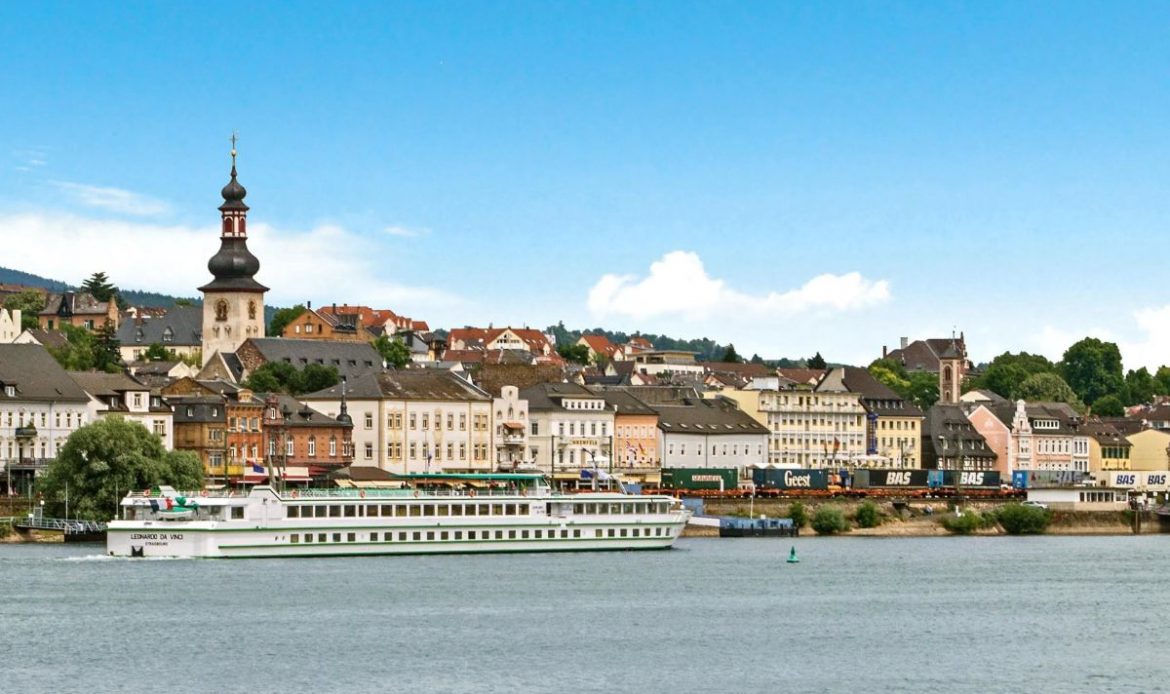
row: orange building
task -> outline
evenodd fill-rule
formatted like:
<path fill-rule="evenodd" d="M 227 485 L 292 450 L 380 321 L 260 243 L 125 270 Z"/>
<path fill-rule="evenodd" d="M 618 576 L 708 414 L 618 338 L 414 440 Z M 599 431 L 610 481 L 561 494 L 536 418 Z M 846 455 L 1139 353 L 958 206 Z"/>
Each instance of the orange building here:
<path fill-rule="evenodd" d="M 661 466 L 661 458 L 658 448 L 658 413 L 625 390 L 593 389 L 605 399 L 607 407 L 614 410 L 614 441 L 612 449 L 612 464 L 615 471 L 620 471 L 627 476 L 643 476 L 649 473 L 656 477 Z"/>

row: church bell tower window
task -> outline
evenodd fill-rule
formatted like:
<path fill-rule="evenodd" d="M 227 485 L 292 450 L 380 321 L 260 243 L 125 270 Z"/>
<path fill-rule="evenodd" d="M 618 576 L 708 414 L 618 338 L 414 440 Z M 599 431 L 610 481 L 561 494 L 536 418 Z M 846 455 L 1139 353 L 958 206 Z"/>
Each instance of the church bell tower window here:
<path fill-rule="evenodd" d="M 224 300 L 220 299 L 215 305 L 216 317 L 216 321 L 226 321 L 228 317 L 228 303 Z"/>
<path fill-rule="evenodd" d="M 248 317 L 251 321 L 256 319 L 257 309 L 256 303 L 254 300 L 250 300 L 248 304 Z"/>

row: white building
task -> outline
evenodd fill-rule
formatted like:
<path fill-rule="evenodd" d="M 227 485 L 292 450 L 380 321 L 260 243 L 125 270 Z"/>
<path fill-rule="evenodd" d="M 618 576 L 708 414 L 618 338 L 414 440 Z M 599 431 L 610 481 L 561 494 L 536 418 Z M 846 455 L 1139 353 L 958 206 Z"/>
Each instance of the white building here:
<path fill-rule="evenodd" d="M 487 393 L 455 374 L 445 370 L 420 369 L 390 371 L 359 376 L 348 382 L 299 398 L 331 417 L 338 416 L 344 386 L 348 412 L 353 422 L 354 465 L 376 466 L 393 473 L 415 473 L 431 471 L 464 472 L 489 472 L 493 466 L 492 400 Z"/>
<path fill-rule="evenodd" d="M 580 475 L 580 471 L 596 464 L 607 466 L 611 455 L 614 429 L 614 412 L 608 408 L 603 397 L 578 384 L 570 383 L 545 383 L 525 389 L 518 394 L 527 401 L 530 419 L 528 438 L 529 459 L 540 469 L 563 479 L 574 478 Z"/>
<path fill-rule="evenodd" d="M 163 403 L 161 396 L 151 394 L 149 387 L 122 373 L 88 372 L 69 372 L 69 376 L 89 396 L 88 419 L 92 421 L 100 417 L 115 416 L 142 424 L 145 428 L 160 438 L 166 450 L 174 450 L 173 426 L 173 413 L 170 407 Z"/>
<path fill-rule="evenodd" d="M 89 397 L 45 349 L 38 345 L 0 344 L 0 483 L 7 492 L 20 492 L 28 489 L 34 476 L 42 473 L 50 461 L 55 458 L 68 436 L 89 421 Z"/>
<path fill-rule="evenodd" d="M 493 445 L 495 465 L 497 469 L 510 469 L 521 463 L 530 462 L 528 439 L 529 428 L 528 401 L 519 397 L 519 389 L 514 386 L 503 386 L 499 397 L 492 399 L 493 425 Z"/>
<path fill-rule="evenodd" d="M 673 404 L 648 403 L 659 415 L 660 448 L 663 468 L 735 468 L 741 470 L 749 466 L 764 466 L 768 461 L 768 429 L 739 409 L 729 400 L 695 398 L 687 403 Z"/>
<path fill-rule="evenodd" d="M 780 390 L 763 390 L 760 395 L 759 410 L 766 419 L 771 434 L 769 463 L 804 468 L 838 468 L 867 455 L 866 412 L 859 393 L 851 392 L 844 383 L 844 369 L 833 369 L 825 374 L 814 387 L 803 383 L 781 382 Z"/>
<path fill-rule="evenodd" d="M 22 331 L 21 325 L 22 317 L 22 312 L 18 310 L 9 311 L 0 307 L 0 344 L 8 344 L 13 343 Z"/>

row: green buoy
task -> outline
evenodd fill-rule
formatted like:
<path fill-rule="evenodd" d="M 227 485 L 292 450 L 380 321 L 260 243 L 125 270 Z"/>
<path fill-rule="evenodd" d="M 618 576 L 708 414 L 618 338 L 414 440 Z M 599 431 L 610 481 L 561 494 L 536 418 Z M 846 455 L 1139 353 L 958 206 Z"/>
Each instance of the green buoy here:
<path fill-rule="evenodd" d="M 791 547 L 790 553 L 787 559 L 787 563 L 793 564 L 794 563 L 799 563 L 800 560 L 797 556 L 796 551 L 794 546 Z"/>

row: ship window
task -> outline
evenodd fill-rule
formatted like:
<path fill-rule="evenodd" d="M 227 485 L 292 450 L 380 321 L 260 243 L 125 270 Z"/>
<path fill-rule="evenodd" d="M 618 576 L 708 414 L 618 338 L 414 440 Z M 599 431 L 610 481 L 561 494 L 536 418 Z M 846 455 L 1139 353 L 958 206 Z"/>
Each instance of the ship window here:
<path fill-rule="evenodd" d="M 287 509 L 287 518 L 298 518 L 300 515 L 300 507 L 296 506 L 289 506 Z"/>
<path fill-rule="evenodd" d="M 510 516 L 518 515 L 517 514 L 516 504 L 505 504 L 504 509 L 504 514 Z"/>
<path fill-rule="evenodd" d="M 333 533 L 332 540 L 333 542 L 337 543 L 341 542 L 341 533 Z"/>
<path fill-rule="evenodd" d="M 440 534 L 440 540 L 448 540 L 449 538 L 449 533 L 446 531 L 441 531 Z"/>
<path fill-rule="evenodd" d="M 407 533 L 405 532 L 399 532 L 398 536 L 398 540 L 401 541 L 406 541 L 407 537 Z"/>
<path fill-rule="evenodd" d="M 325 533 L 319 533 L 317 537 L 317 541 L 320 543 L 325 543 L 327 540 L 327 534 Z"/>
<path fill-rule="evenodd" d="M 350 542 L 355 542 L 356 540 L 356 534 L 351 532 L 347 534 L 347 541 Z"/>
<path fill-rule="evenodd" d="M 573 509 L 574 514 L 580 515 L 584 513 L 584 504 L 574 504 Z"/>
<path fill-rule="evenodd" d="M 427 531 L 426 535 L 426 539 L 429 541 L 433 541 L 435 539 L 435 535 L 434 531 Z"/>
<path fill-rule="evenodd" d="M 311 534 L 305 534 L 304 539 L 305 543 L 312 543 L 313 541 L 313 535 Z"/>
<path fill-rule="evenodd" d="M 498 516 L 503 515 L 503 504 L 491 504 L 491 515 Z"/>
<path fill-rule="evenodd" d="M 290 542 L 293 544 L 299 544 L 300 540 L 300 535 L 298 534 L 294 534 L 290 535 Z"/>
<path fill-rule="evenodd" d="M 568 537 L 569 531 L 564 529 L 563 528 L 560 532 L 560 538 L 565 539 Z"/>
<path fill-rule="evenodd" d="M 453 505 L 450 510 L 452 516 L 463 516 L 463 505 Z"/>
<path fill-rule="evenodd" d="M 608 529 L 608 537 L 612 537 L 611 538 L 615 536 L 615 531 L 613 528 L 609 528 L 611 529 Z"/>
<path fill-rule="evenodd" d="M 315 517 L 326 517 L 328 514 L 328 508 L 325 506 L 315 506 Z M 311 514 L 306 514 L 305 518 L 306 517 Z"/>
<path fill-rule="evenodd" d="M 521 531 L 521 538 L 524 539 L 528 539 L 529 537 L 529 532 L 528 530 L 525 530 Z"/>
<path fill-rule="evenodd" d="M 410 505 L 408 508 L 408 515 L 414 517 L 421 516 L 421 510 L 418 505 Z"/>
<path fill-rule="evenodd" d="M 231 515 L 232 519 L 244 519 L 244 507 L 233 507 Z"/>
<path fill-rule="evenodd" d="M 329 517 L 341 517 L 341 513 L 342 509 L 340 505 L 330 505 L 329 508 Z"/>
<path fill-rule="evenodd" d="M 423 506 L 423 516 L 435 516 L 435 506 L 429 504 Z"/>
<path fill-rule="evenodd" d="M 365 515 L 368 517 L 373 517 L 379 515 L 379 507 L 375 505 L 367 505 L 366 508 Z"/>
<path fill-rule="evenodd" d="M 574 529 L 573 532 L 573 537 L 576 538 L 580 538 L 581 536 L 581 530 L 579 529 Z"/>
<path fill-rule="evenodd" d="M 498 539 L 503 539 L 503 531 L 497 530 L 495 532 L 495 539 L 500 540 Z"/>
<path fill-rule="evenodd" d="M 620 530 L 620 537 L 627 537 L 627 529 L 623 528 L 621 529 Z"/>
<path fill-rule="evenodd" d="M 454 535 L 454 540 L 458 541 L 463 539 L 463 535 L 462 531 L 455 531 L 453 535 Z"/>
<path fill-rule="evenodd" d="M 421 532 L 416 531 L 412 533 L 412 540 L 415 541 L 420 541 L 421 539 Z"/>
<path fill-rule="evenodd" d="M 450 516 L 450 506 L 443 504 L 437 506 L 437 516 Z"/>
<path fill-rule="evenodd" d="M 378 533 L 370 533 L 369 540 L 372 542 L 377 542 L 378 540 Z"/>
<path fill-rule="evenodd" d="M 345 505 L 344 508 L 344 517 L 356 517 L 357 513 L 356 511 L 356 507 L 352 505 Z"/>
<path fill-rule="evenodd" d="M 393 507 L 389 505 L 379 505 L 379 510 L 377 515 L 386 516 L 391 516 Z"/>
<path fill-rule="evenodd" d="M 514 530 L 509 530 L 508 533 L 508 538 L 511 539 L 515 539 L 516 537 L 516 531 Z"/>

